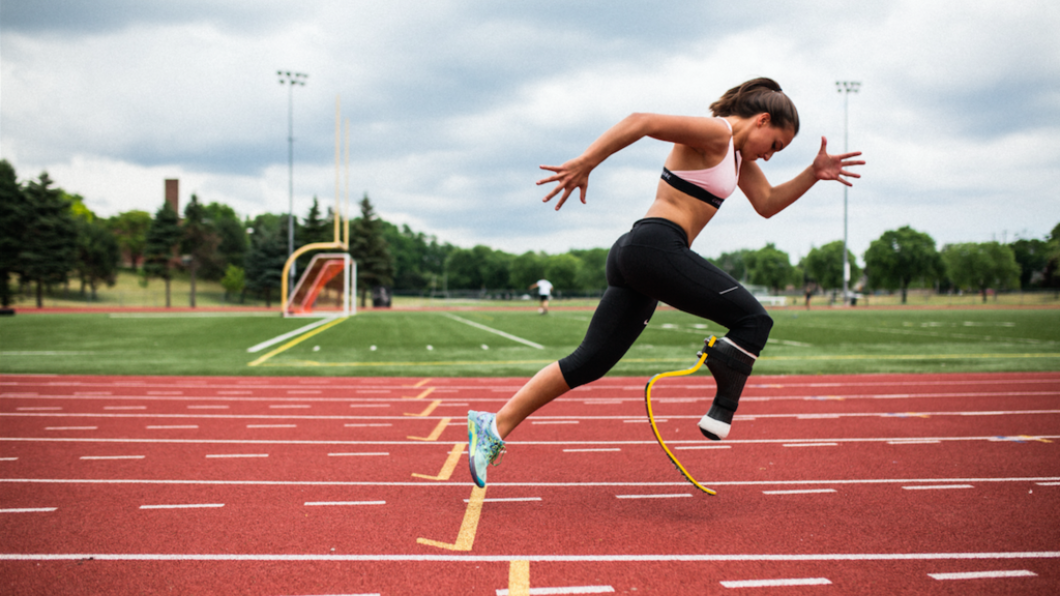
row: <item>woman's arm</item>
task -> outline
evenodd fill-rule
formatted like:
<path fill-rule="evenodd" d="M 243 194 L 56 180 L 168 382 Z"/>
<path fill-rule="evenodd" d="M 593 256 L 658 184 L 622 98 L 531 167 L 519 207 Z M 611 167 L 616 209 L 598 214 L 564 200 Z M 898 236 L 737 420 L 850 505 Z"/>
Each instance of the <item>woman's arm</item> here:
<path fill-rule="evenodd" d="M 647 136 L 659 140 L 685 145 L 693 149 L 707 153 L 725 152 L 731 133 L 725 124 L 713 118 L 660 115 L 656 114 L 635 113 L 625 118 L 594 141 L 583 154 L 559 166 L 540 166 L 541 169 L 552 171 L 553 175 L 538 181 L 537 185 L 556 182 L 557 186 L 542 200 L 546 203 L 558 194 L 563 193 L 556 206 L 556 210 L 560 209 L 575 188 L 580 191 L 580 200 L 584 204 L 590 172 L 611 155 Z"/>
<path fill-rule="evenodd" d="M 862 152 L 854 152 L 838 155 L 831 155 L 826 152 L 826 139 L 822 137 L 821 149 L 811 165 L 793 179 L 777 186 L 771 186 L 757 164 L 747 159 L 742 163 L 739 186 L 759 214 L 767 218 L 771 217 L 791 205 L 810 189 L 819 180 L 836 180 L 847 186 L 853 185 L 843 177 L 861 178 L 859 174 L 848 171 L 844 168 L 856 165 L 864 165 L 866 161 L 860 160 L 854 161 L 849 158 L 860 156 Z"/>

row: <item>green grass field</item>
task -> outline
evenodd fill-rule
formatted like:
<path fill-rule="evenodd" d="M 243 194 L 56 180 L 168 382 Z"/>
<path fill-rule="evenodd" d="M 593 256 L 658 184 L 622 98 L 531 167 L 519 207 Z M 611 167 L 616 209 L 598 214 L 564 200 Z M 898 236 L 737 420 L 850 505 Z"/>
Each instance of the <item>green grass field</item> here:
<path fill-rule="evenodd" d="M 542 317 L 533 311 L 462 310 L 451 312 L 427 311 L 364 312 L 281 350 L 290 340 L 251 354 L 247 348 L 314 322 L 310 319 L 284 319 L 276 315 L 176 313 L 172 315 L 136 314 L 77 314 L 21 315 L 0 319 L 0 373 L 182 375 L 475 376 L 530 376 L 544 365 L 571 352 L 580 341 L 592 313 L 587 310 L 561 310 Z M 758 374 L 819 374 L 832 373 L 1039 371 L 1060 370 L 1060 310 L 791 310 L 771 310 L 776 323 L 769 344 L 755 369 Z M 671 309 L 659 310 L 642 336 L 611 374 L 642 376 L 692 365 L 705 335 L 723 335 L 724 328 Z M 543 347 L 534 347 L 469 324 L 479 324 Z"/>

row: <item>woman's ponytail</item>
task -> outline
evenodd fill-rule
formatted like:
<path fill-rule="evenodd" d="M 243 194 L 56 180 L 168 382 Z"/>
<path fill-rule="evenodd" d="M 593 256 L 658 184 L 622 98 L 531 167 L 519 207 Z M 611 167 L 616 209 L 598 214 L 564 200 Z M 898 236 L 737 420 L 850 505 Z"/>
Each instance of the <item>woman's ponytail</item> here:
<path fill-rule="evenodd" d="M 774 80 L 762 77 L 750 80 L 725 92 L 719 99 L 709 106 L 714 116 L 721 117 L 733 115 L 745 118 L 750 118 L 761 113 L 769 113 L 773 126 L 781 129 L 791 127 L 796 135 L 799 130 L 799 117 L 793 102 L 782 90 L 779 84 Z"/>

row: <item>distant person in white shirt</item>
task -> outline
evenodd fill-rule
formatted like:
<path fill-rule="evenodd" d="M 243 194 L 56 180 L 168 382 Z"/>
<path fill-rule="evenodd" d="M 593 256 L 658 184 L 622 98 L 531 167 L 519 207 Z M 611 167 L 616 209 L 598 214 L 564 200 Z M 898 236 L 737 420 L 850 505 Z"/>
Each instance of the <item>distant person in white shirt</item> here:
<path fill-rule="evenodd" d="M 548 314 L 548 309 L 550 296 L 553 285 L 547 279 L 540 279 L 528 288 L 532 290 L 536 288 L 538 290 L 540 302 L 539 313 L 542 314 Z"/>

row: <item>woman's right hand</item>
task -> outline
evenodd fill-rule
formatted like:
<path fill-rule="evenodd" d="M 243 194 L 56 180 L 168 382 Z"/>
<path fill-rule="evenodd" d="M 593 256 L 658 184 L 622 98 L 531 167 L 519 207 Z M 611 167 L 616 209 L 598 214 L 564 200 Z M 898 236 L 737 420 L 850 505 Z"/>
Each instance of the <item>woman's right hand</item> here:
<path fill-rule="evenodd" d="M 548 202 L 559 193 L 563 193 L 555 207 L 558 211 L 575 189 L 579 189 L 581 202 L 585 205 L 588 180 L 589 175 L 593 168 L 584 158 L 580 157 L 569 161 L 560 166 L 549 166 L 543 165 L 539 168 L 555 173 L 551 176 L 540 180 L 535 184 L 540 185 L 556 182 L 556 187 L 544 197 L 543 202 Z"/>

